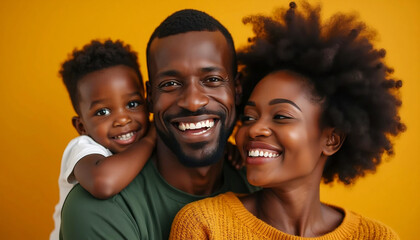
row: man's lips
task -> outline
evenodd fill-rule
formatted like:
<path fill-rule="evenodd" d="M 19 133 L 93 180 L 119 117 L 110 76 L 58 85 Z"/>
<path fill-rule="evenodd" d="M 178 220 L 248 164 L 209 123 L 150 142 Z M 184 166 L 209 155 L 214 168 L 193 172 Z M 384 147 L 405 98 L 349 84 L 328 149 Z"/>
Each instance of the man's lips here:
<path fill-rule="evenodd" d="M 196 122 L 178 122 L 177 126 L 179 130 L 184 131 L 191 130 L 204 129 L 208 129 L 213 127 L 215 123 L 214 119 L 209 119 L 205 120 Z"/>
<path fill-rule="evenodd" d="M 177 129 L 182 132 L 186 133 L 187 132 L 198 132 L 207 131 L 215 127 L 219 119 L 220 118 L 216 115 L 210 115 L 207 114 L 203 115 L 173 118 L 170 123 Z"/>

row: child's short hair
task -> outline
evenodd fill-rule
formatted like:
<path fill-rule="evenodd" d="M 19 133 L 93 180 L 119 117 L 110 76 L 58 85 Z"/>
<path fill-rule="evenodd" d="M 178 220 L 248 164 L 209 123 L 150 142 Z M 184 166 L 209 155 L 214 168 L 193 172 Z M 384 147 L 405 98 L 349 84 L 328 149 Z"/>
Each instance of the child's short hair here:
<path fill-rule="evenodd" d="M 374 171 L 381 160 L 383 154 L 393 154 L 393 146 L 390 137 L 395 136 L 405 130 L 405 126 L 400 120 L 398 112 L 401 102 L 398 95 L 403 82 L 389 77 L 393 70 L 384 63 L 385 49 L 375 49 L 373 43 L 374 35 L 355 15 L 336 14 L 323 24 L 320 19 L 320 6 L 313 7 L 304 1 L 299 8 L 292 2 L 289 9 L 278 9 L 272 17 L 260 15 L 245 17 L 243 22 L 252 24 L 255 37 L 248 40 L 251 44 L 237 52 L 239 64 L 243 66 L 244 77 L 243 82 L 244 94 L 242 104 L 246 102 L 256 84 L 266 75 L 276 70 L 288 70 L 303 75 L 313 89 L 314 100 L 320 102 L 323 107 L 321 122 L 324 126 L 333 127 L 346 134 L 346 138 L 340 150 L 328 159 L 323 174 L 323 180 L 327 183 L 332 181 L 336 178 L 346 184 L 352 183 L 357 177 L 362 176 L 368 171 Z"/>
<path fill-rule="evenodd" d="M 63 63 L 59 72 L 61 76 L 69 94 L 74 110 L 79 114 L 78 107 L 79 96 L 77 89 L 78 81 L 84 76 L 92 72 L 111 67 L 119 65 L 124 65 L 133 69 L 138 76 L 142 90 L 143 88 L 143 82 L 137 58 L 137 53 L 131 50 L 131 47 L 119 40 L 114 41 L 108 40 L 102 42 L 97 40 L 92 40 L 90 43 L 85 45 L 81 50 L 75 49 L 66 61 Z"/>

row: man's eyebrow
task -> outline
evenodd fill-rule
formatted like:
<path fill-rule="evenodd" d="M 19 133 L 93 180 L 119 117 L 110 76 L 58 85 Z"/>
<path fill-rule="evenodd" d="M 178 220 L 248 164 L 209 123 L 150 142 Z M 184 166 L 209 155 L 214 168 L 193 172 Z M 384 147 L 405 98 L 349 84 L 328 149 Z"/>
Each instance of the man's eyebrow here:
<path fill-rule="evenodd" d="M 217 67 L 204 67 L 200 69 L 202 73 L 203 72 L 206 73 L 210 72 L 219 71 L 224 71 L 223 68 Z"/>
<path fill-rule="evenodd" d="M 168 70 L 166 71 L 165 71 L 158 73 L 156 77 L 159 78 L 159 77 L 170 76 L 178 76 L 180 75 L 179 71 L 175 70 Z"/>
<path fill-rule="evenodd" d="M 277 98 L 278 99 L 274 99 L 269 102 L 269 105 L 272 105 L 282 103 L 286 103 L 290 104 L 296 108 L 300 111 L 302 112 L 302 111 L 297 104 L 294 103 L 294 102 L 287 99 Z"/>

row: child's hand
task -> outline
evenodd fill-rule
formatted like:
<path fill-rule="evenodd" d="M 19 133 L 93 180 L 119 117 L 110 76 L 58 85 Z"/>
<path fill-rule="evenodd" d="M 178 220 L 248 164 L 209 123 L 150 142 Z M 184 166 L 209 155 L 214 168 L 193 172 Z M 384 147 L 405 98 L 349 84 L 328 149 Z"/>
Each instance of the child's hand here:
<path fill-rule="evenodd" d="M 227 146 L 226 144 L 225 156 L 232 166 L 233 166 L 238 170 L 242 168 L 245 164 L 245 163 L 242 159 L 238 150 L 237 147 L 228 141 Z"/>

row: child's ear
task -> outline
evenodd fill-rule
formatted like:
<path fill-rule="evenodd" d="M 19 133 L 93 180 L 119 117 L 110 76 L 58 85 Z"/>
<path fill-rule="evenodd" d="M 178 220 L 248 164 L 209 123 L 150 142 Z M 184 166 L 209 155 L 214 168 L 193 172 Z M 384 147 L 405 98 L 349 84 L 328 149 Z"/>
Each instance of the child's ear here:
<path fill-rule="evenodd" d="M 329 128 L 324 130 L 325 138 L 324 137 L 325 140 L 323 144 L 323 154 L 326 156 L 330 156 L 337 152 L 341 147 L 346 137 L 344 133 L 334 128 Z"/>
<path fill-rule="evenodd" d="M 239 106 L 241 104 L 241 100 L 243 91 L 242 90 L 241 79 L 243 76 L 241 72 L 238 72 L 236 75 L 234 83 L 235 85 L 235 101 L 237 106 Z"/>
<path fill-rule="evenodd" d="M 82 121 L 79 116 L 76 116 L 72 118 L 72 124 L 76 130 L 79 134 L 80 135 L 85 135 L 86 133 L 86 129 L 85 131 L 84 125 Z"/>
<path fill-rule="evenodd" d="M 150 80 L 146 82 L 146 86 L 147 98 L 146 96 L 147 106 L 150 113 L 153 113 L 153 107 L 152 109 L 153 104 L 152 99 L 152 95 L 151 97 L 152 91 L 150 81 Z"/>

